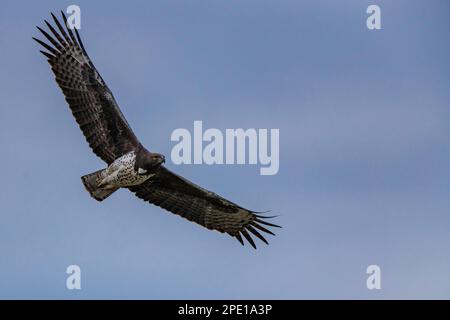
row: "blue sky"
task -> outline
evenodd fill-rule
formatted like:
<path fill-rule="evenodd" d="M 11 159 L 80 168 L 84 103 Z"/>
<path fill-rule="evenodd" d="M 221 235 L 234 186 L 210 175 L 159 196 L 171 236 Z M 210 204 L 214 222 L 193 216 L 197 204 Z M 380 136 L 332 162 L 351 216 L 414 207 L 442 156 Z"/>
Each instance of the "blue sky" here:
<path fill-rule="evenodd" d="M 248 299 L 369 298 L 448 298 L 450 294 L 450 108 L 449 26 L 450 2 L 445 0 L 423 1 L 149 1 L 119 3 L 76 1 L 82 11 L 82 37 L 87 50 L 141 141 L 150 149 L 170 156 L 172 130 L 179 128 L 192 128 L 194 120 L 202 120 L 205 128 L 280 128 L 280 170 L 276 176 L 260 176 L 258 166 L 167 165 L 170 169 L 254 211 L 271 209 L 283 227 L 268 247 L 260 244 L 257 252 L 218 232 L 211 232 L 138 199 L 124 189 L 100 204 L 88 196 L 81 183 L 80 176 L 103 167 L 85 142 L 46 63 L 30 37 L 38 35 L 35 25 L 42 26 L 50 11 L 58 12 L 74 2 L 56 1 L 3 1 L 0 13 L 0 102 L 0 133 L 2 180 L 0 188 L 0 298 Z M 65 286 L 67 265 L 78 264 L 82 271 L 82 291 L 68 291 Z M 382 290 L 369 291 L 366 287 L 366 267 L 372 263 L 381 266 Z M 371 31 L 366 28 L 367 5 L 379 4 L 382 14 L 382 30 Z"/>

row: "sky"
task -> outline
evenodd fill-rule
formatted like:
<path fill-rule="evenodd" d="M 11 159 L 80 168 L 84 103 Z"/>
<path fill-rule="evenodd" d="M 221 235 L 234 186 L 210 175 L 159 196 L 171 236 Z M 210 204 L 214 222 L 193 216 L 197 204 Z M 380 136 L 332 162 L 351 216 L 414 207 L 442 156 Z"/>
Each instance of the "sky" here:
<path fill-rule="evenodd" d="M 218 0 L 101 2 L 97 1 L 5 1 L 0 11 L 0 135 L 2 179 L 0 190 L 0 299 L 396 299 L 446 299 L 450 297 L 450 45 L 448 39 L 450 7 L 449 0 L 419 1 L 344 0 L 340 1 L 258 1 Z M 52 11 L 65 10 L 70 3 L 80 5 L 82 22 L 80 33 L 88 53 L 112 92 L 137 136 L 148 149 L 169 156 L 175 143 L 170 140 L 171 133 L 180 127 L 192 131 L 194 120 L 202 120 L 204 128 L 253 128 L 280 129 L 280 161 L 277 175 L 259 175 L 259 165 L 176 165 L 167 160 L 168 168 L 244 207 L 259 211 L 270 210 L 278 217 L 273 221 L 283 226 L 267 246 L 260 242 L 256 251 L 225 235 L 209 231 L 141 200 L 122 189 L 100 204 L 88 196 L 79 177 L 106 166 L 90 150 L 69 110 L 38 45 L 31 39 Z M 66 289 L 66 267 L 77 264 L 81 269 L 81 290 Z M 381 8 L 381 31 L 366 28 L 367 7 L 373 3 Z M 368 265 L 381 267 L 381 290 L 368 290 L 366 285 Z"/>

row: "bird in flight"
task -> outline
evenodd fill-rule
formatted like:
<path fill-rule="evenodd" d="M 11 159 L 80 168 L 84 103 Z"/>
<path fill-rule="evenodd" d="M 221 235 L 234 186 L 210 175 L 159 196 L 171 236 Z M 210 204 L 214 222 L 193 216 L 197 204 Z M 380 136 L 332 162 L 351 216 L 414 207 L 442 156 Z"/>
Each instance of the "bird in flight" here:
<path fill-rule="evenodd" d="M 170 171 L 163 164 L 166 158 L 161 154 L 148 151 L 138 140 L 119 108 L 112 93 L 102 78 L 89 57 L 82 42 L 77 29 L 68 26 L 65 14 L 61 12 L 64 28 L 58 19 L 51 13 L 55 25 L 59 32 L 45 19 L 49 32 L 37 27 L 50 44 L 33 37 L 47 51 L 39 51 L 47 58 L 58 84 L 62 91 L 74 117 L 94 153 L 107 163 L 107 167 L 81 177 L 82 182 L 91 196 L 100 202 L 120 188 L 127 188 L 139 198 L 185 218 L 211 230 L 229 234 L 244 245 L 243 237 L 256 249 L 252 235 L 269 244 L 261 233 L 275 234 L 267 228 L 280 226 L 267 222 L 268 217 L 242 207 L 212 192 L 205 189 Z"/>

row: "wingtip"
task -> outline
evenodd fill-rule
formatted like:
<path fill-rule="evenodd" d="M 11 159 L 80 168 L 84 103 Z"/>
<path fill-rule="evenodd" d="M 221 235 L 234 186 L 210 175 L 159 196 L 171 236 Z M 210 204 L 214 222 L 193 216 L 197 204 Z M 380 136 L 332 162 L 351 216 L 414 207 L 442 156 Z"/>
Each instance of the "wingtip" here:
<path fill-rule="evenodd" d="M 252 213 L 257 214 L 268 213 L 273 211 L 270 209 L 269 210 L 261 211 L 252 211 Z"/>
<path fill-rule="evenodd" d="M 256 214 L 254 212 L 254 214 L 257 218 L 270 219 L 279 217 L 279 215 L 267 216 Z"/>
<path fill-rule="evenodd" d="M 48 58 L 48 61 L 51 62 L 53 58 L 54 60 L 55 56 L 54 56 L 49 53 L 42 50 L 40 50 L 40 54 L 41 53 Z"/>
<path fill-rule="evenodd" d="M 252 238 L 251 237 L 248 233 L 246 229 L 242 229 L 240 232 L 246 239 L 254 249 L 257 249 L 256 245 Z"/>
<path fill-rule="evenodd" d="M 234 237 L 239 241 L 239 242 L 243 247 L 244 245 L 244 243 L 242 238 L 239 233 Z"/>
<path fill-rule="evenodd" d="M 250 225 L 249 225 L 245 228 L 249 231 L 255 236 L 258 238 L 267 245 L 269 244 L 267 240 L 256 230 Z"/>
<path fill-rule="evenodd" d="M 260 219 L 261 218 L 256 218 L 255 221 L 261 224 L 262 224 L 273 227 L 282 228 L 280 225 L 273 224 Z"/>
<path fill-rule="evenodd" d="M 50 14 L 52 17 L 54 21 L 58 21 L 58 19 L 54 13 L 52 12 L 50 12 Z"/>
<path fill-rule="evenodd" d="M 274 215 L 270 216 L 264 215 L 262 214 L 268 213 L 273 211 L 271 210 L 267 210 L 265 211 L 251 211 L 251 212 L 255 217 L 265 219 L 270 219 L 279 217 L 281 215 Z"/>
<path fill-rule="evenodd" d="M 254 249 L 258 249 L 257 248 L 254 242 L 245 230 L 242 231 L 238 233 L 238 234 L 234 236 L 239 242 L 242 246 L 245 246 L 245 244 L 243 240 L 241 235 L 243 235 Z"/>

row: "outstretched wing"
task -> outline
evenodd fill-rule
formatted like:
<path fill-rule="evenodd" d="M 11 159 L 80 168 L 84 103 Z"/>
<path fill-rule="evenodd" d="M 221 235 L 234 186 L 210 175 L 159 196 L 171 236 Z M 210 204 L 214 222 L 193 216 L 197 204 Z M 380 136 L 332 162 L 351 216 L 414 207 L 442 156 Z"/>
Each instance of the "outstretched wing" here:
<path fill-rule="evenodd" d="M 109 164 L 117 158 L 139 146 L 139 142 L 123 115 L 111 92 L 94 66 L 84 48 L 77 30 L 75 28 L 76 39 L 71 29 L 67 27 L 67 20 L 63 12 L 61 12 L 65 27 L 63 27 L 55 16 L 51 14 L 59 32 L 49 23 L 45 21 L 52 35 L 37 26 L 39 30 L 51 44 L 50 45 L 38 39 L 33 38 L 48 51 L 41 51 L 47 58 L 59 86 L 62 90 L 73 114 L 91 148 L 97 156 Z"/>
<path fill-rule="evenodd" d="M 266 239 L 257 230 L 274 235 L 274 233 L 263 226 L 280 227 L 280 226 L 262 220 L 268 218 L 257 214 L 221 197 L 214 193 L 202 188 L 161 166 L 156 175 L 152 178 L 141 185 L 135 186 L 129 188 L 138 197 L 142 199 L 203 226 L 209 229 L 227 233 L 236 238 L 243 245 L 243 235 L 254 248 L 257 248 L 249 232 L 260 239 L 267 244 Z"/>

